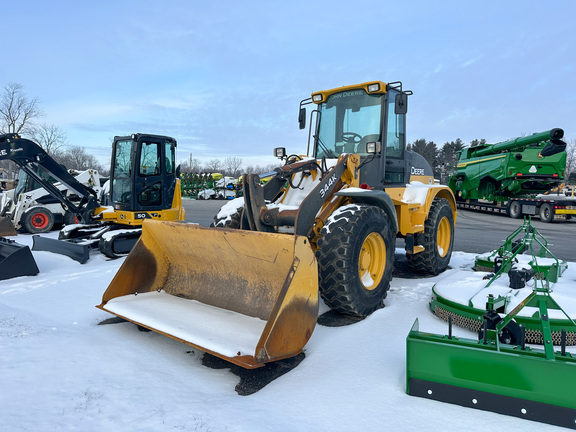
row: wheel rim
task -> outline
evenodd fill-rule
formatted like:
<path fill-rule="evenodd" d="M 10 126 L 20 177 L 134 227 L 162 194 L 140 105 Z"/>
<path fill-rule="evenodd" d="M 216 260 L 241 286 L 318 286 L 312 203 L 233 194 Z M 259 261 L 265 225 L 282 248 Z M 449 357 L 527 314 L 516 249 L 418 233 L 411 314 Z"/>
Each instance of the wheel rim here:
<path fill-rule="evenodd" d="M 37 213 L 36 215 L 35 213 L 31 219 L 31 223 L 33 227 L 37 229 L 41 229 L 47 226 L 48 222 L 48 218 L 45 214 L 41 213 Z"/>
<path fill-rule="evenodd" d="M 440 256 L 444 257 L 448 254 L 451 240 L 451 227 L 448 218 L 444 217 L 440 220 L 438 228 L 437 235 L 437 249 Z"/>
<path fill-rule="evenodd" d="M 383 237 L 377 233 L 371 232 L 365 239 L 360 252 L 358 266 L 360 280 L 365 289 L 370 290 L 374 290 L 380 283 L 382 279 L 386 265 L 386 247 Z"/>

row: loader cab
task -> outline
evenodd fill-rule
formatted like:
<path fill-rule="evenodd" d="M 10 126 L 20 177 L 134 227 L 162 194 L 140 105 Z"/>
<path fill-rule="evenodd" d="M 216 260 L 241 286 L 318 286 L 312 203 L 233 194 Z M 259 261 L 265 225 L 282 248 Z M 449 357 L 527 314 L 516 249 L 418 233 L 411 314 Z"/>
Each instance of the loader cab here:
<path fill-rule="evenodd" d="M 150 211 L 167 209 L 171 208 L 174 195 L 174 187 L 176 174 L 175 161 L 176 140 L 170 137 L 154 135 L 137 134 L 131 136 L 114 138 L 111 169 L 110 196 L 114 209 L 121 211 Z"/>
<path fill-rule="evenodd" d="M 361 156 L 360 182 L 381 190 L 387 185 L 408 183 L 410 174 L 405 159 L 405 117 L 407 105 L 407 95 L 412 92 L 402 92 L 401 83 L 386 84 L 381 82 L 372 82 L 359 85 L 315 93 L 312 95 L 311 102 L 317 104 L 317 108 L 314 112 L 315 124 L 311 125 L 313 141 L 313 156 L 318 159 L 335 159 L 344 153 L 353 153 Z M 301 111 L 300 118 L 306 117 Z"/>

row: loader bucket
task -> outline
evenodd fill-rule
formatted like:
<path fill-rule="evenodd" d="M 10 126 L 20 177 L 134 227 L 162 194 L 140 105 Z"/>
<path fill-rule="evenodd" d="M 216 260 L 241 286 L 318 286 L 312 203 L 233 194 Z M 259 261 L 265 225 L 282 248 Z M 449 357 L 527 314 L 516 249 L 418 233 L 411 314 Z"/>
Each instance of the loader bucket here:
<path fill-rule="evenodd" d="M 38 274 L 39 270 L 30 250 L 28 246 L 22 245 L 12 240 L 0 237 L 0 280 L 8 279 L 21 276 L 30 276 Z"/>
<path fill-rule="evenodd" d="M 419 332 L 417 319 L 407 339 L 407 393 L 412 395 L 542 422 L 576 429 L 576 398 L 573 393 L 576 386 L 576 359 L 570 353 L 558 351 L 549 357 L 543 349 L 506 345 L 453 337 Z"/>
<path fill-rule="evenodd" d="M 18 234 L 17 233 L 11 220 L 9 217 L 0 217 L 0 236 L 15 236 Z"/>
<path fill-rule="evenodd" d="M 204 228 L 197 225 L 149 220 L 145 220 L 141 236 L 105 292 L 99 308 L 144 327 L 158 332 L 248 369 L 257 368 L 269 362 L 294 356 L 300 353 L 312 334 L 318 315 L 318 287 L 317 264 L 307 237 L 220 228 Z"/>

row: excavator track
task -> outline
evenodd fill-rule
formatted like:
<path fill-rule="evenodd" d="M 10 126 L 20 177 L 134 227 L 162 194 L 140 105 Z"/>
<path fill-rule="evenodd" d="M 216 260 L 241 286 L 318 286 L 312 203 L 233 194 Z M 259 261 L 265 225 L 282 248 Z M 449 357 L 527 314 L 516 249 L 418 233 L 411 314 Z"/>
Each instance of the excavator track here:
<path fill-rule="evenodd" d="M 139 239 L 142 232 L 142 228 L 135 228 L 133 229 L 122 229 L 110 231 L 102 235 L 99 241 L 98 246 L 100 252 L 110 258 L 119 258 L 127 255 Z"/>

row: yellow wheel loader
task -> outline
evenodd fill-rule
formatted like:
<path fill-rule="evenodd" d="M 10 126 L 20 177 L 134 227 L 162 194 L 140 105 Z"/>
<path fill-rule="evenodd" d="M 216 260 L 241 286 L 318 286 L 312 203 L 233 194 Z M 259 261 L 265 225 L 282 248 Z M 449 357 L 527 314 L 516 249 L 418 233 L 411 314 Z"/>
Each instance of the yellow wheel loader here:
<path fill-rule="evenodd" d="M 220 210 L 211 228 L 145 220 L 142 235 L 104 294 L 99 308 L 247 368 L 257 368 L 269 362 L 294 356 L 300 353 L 312 334 L 318 317 L 319 293 L 326 304 L 340 313 L 364 317 L 381 307 L 389 289 L 393 267 L 396 238 L 403 238 L 409 263 L 416 273 L 438 274 L 448 266 L 452 251 L 456 208 L 454 196 L 448 187 L 435 184 L 431 168 L 424 158 L 406 150 L 405 121 L 409 91 L 402 91 L 402 84 L 376 81 L 314 93 L 300 104 L 299 123 L 302 130 L 307 120 L 306 106 L 311 104 L 308 156 L 288 155 L 282 147 L 274 151 L 285 162 L 263 186 L 258 175 L 244 175 L 244 197 L 232 200 Z"/>

